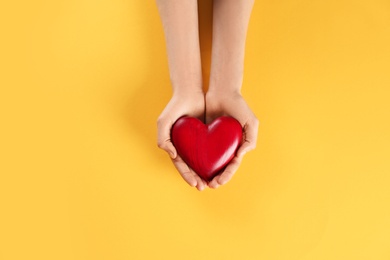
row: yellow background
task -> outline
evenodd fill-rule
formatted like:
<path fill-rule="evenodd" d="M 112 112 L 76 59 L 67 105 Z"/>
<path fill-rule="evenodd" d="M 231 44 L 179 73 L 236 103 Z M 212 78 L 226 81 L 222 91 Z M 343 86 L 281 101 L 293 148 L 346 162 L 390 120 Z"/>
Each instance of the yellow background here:
<path fill-rule="evenodd" d="M 156 147 L 156 119 L 171 95 L 163 31 L 154 1 L 128 0 L 98 1 L 86 0 L 40 1 L 2 1 L 0 8 L 1 43 L 0 60 L 0 259 L 56 259 L 315 259 L 390 259 L 390 2 L 385 0 L 362 1 L 342 0 L 316 1 L 256 1 L 248 31 L 243 94 L 261 122 L 257 149 L 247 155 L 232 181 L 219 189 L 199 192 L 185 184 L 171 163 L 167 155 Z M 207 78 L 210 50 L 210 1 L 201 0 L 202 54 Z"/>

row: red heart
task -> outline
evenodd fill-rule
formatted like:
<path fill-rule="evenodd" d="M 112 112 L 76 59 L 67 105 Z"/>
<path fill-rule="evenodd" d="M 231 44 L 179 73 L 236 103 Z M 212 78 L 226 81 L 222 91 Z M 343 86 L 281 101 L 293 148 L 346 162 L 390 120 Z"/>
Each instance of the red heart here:
<path fill-rule="evenodd" d="M 210 124 L 206 125 L 196 118 L 186 116 L 178 119 L 172 127 L 171 136 L 172 141 L 182 159 L 201 177 L 206 181 L 210 181 L 232 160 L 235 155 L 236 151 L 242 140 L 242 128 L 240 123 L 235 119 L 231 117 L 220 117 L 216 119 Z"/>

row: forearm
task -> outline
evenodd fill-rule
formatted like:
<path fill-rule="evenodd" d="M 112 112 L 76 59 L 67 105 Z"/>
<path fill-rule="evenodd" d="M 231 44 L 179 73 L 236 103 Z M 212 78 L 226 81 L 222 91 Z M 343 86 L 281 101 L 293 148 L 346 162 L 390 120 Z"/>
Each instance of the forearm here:
<path fill-rule="evenodd" d="M 198 23 L 197 0 L 156 0 L 164 29 L 168 58 L 170 77 L 174 93 L 179 93 L 202 92 L 202 79 L 201 62 L 199 40 Z"/>
<path fill-rule="evenodd" d="M 209 92 L 218 93 L 239 93 L 242 85 L 244 68 L 245 44 L 247 31 L 249 20 L 253 5 L 254 0 L 214 0 L 213 13 L 213 28 L 212 51 L 212 57 Z"/>

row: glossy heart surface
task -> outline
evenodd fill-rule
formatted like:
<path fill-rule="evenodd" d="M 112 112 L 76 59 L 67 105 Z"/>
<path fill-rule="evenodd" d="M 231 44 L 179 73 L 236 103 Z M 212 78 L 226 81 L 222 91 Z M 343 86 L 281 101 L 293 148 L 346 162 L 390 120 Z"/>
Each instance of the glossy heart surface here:
<path fill-rule="evenodd" d="M 242 126 L 235 118 L 223 116 L 216 119 L 210 124 L 207 125 L 198 119 L 191 117 L 183 117 L 178 119 L 173 126 L 171 132 L 171 139 L 178 153 L 185 162 L 201 177 L 208 182 L 219 173 L 233 158 L 242 140 Z"/>

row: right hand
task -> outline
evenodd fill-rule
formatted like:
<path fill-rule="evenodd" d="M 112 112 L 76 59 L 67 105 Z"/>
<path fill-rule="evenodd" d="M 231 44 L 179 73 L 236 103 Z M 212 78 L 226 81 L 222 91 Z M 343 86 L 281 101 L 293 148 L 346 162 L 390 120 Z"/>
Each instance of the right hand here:
<path fill-rule="evenodd" d="M 166 151 L 169 155 L 173 163 L 183 178 L 190 186 L 195 187 L 199 190 L 203 190 L 208 184 L 194 172 L 182 159 L 178 154 L 171 140 L 171 129 L 176 120 L 183 116 L 189 116 L 203 119 L 205 108 L 205 99 L 202 91 L 196 91 L 198 92 L 188 93 L 174 94 L 169 102 L 159 117 L 157 122 L 158 138 L 158 142 L 157 140 L 158 147 Z"/>
<path fill-rule="evenodd" d="M 239 121 L 243 128 L 243 141 L 236 153 L 236 155 L 223 171 L 215 177 L 207 184 L 211 188 L 216 188 L 227 183 L 233 176 L 239 167 L 244 156 L 248 151 L 252 150 L 256 147 L 259 124 L 259 122 L 255 115 L 239 92 L 235 92 L 229 93 L 228 91 L 216 93 L 209 91 L 206 96 L 206 123 L 209 123 L 216 118 L 220 116 L 231 116 Z"/>

